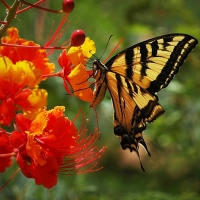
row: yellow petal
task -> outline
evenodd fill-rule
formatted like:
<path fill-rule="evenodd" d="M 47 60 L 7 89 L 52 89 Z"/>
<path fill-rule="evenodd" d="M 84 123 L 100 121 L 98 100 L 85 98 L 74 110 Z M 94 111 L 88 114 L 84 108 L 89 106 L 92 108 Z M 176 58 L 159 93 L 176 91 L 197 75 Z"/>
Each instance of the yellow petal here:
<path fill-rule="evenodd" d="M 55 106 L 57 107 L 53 107 L 55 108 L 50 110 L 49 109 L 48 114 L 52 114 L 53 116 L 57 118 L 62 117 L 64 116 L 65 108 L 64 106 Z"/>
<path fill-rule="evenodd" d="M 5 57 L 0 57 L 0 77 L 1 81 L 5 81 L 11 84 L 8 86 L 11 91 L 11 89 L 15 90 L 17 88 L 23 88 L 27 86 L 31 87 L 31 88 L 39 84 L 42 79 L 42 76 L 40 71 L 36 69 L 32 63 L 24 60 L 25 61 L 20 61 L 15 64 L 13 64 L 11 60 L 8 58 L 4 56 Z"/>
<path fill-rule="evenodd" d="M 96 51 L 96 49 L 95 44 L 93 40 L 91 40 L 87 37 L 85 40 L 85 41 L 82 46 L 76 47 L 71 47 L 68 52 L 68 56 L 72 63 L 76 66 L 80 63 L 85 64 L 86 64 L 86 62 Z"/>
<path fill-rule="evenodd" d="M 92 55 L 96 53 L 96 48 L 95 44 L 93 40 L 89 40 L 91 39 L 88 37 L 84 40 L 86 41 L 82 44 L 84 45 L 81 45 L 82 53 L 84 56 L 85 57 L 89 59 Z"/>
<path fill-rule="evenodd" d="M 24 111 L 24 115 L 28 118 L 30 119 L 34 119 L 38 112 L 40 112 L 47 104 L 47 98 L 48 94 L 46 90 L 42 89 L 34 89 L 33 91 L 32 89 L 32 94 L 30 94 L 27 100 L 27 103 L 22 107 Z"/>

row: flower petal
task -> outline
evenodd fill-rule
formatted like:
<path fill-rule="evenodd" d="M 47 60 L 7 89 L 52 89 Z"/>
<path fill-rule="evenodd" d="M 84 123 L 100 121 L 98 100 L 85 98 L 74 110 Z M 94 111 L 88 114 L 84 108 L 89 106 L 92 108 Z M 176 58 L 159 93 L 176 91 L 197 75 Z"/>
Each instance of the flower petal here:
<path fill-rule="evenodd" d="M 13 149 L 10 144 L 9 141 L 9 137 L 5 132 L 4 134 L 4 130 L 0 128 L 0 154 L 7 154 L 12 152 L 13 150 Z M 11 166 L 12 163 L 11 156 L 7 157 L 0 157 L 0 172 L 4 172 L 5 171 L 7 167 Z"/>
<path fill-rule="evenodd" d="M 84 64 L 85 65 L 87 60 L 96 52 L 96 49 L 94 41 L 90 40 L 88 37 L 84 40 L 86 41 L 81 46 L 77 47 L 71 47 L 68 52 L 68 56 L 73 64 L 76 66 L 80 63 Z"/>
<path fill-rule="evenodd" d="M 84 65 L 83 64 L 79 64 L 72 70 L 68 77 L 69 82 L 74 91 L 75 96 L 79 97 L 81 100 L 85 101 L 90 102 L 92 98 L 92 90 L 89 85 L 87 79 L 88 81 L 89 75 L 88 76 L 87 72 Z"/>
<path fill-rule="evenodd" d="M 30 92 L 32 92 L 28 97 L 28 98 L 23 101 L 19 101 L 20 99 L 20 98 L 16 100 L 16 104 L 17 103 L 21 106 L 24 111 L 25 116 L 30 119 L 34 119 L 35 117 L 41 110 L 42 109 L 47 105 L 47 98 L 48 94 L 46 90 L 42 89 L 35 89 Z"/>
<path fill-rule="evenodd" d="M 35 167 L 34 171 L 34 175 L 35 181 L 37 185 L 42 185 L 47 188 L 49 189 L 56 185 L 57 184 L 57 180 L 58 176 L 59 167 L 57 163 L 57 160 L 53 157 L 47 157 L 46 160 L 46 164 L 42 166 L 38 165 Z"/>
<path fill-rule="evenodd" d="M 35 45 L 36 47 L 40 46 L 32 41 L 28 41 L 24 39 L 19 37 L 19 32 L 17 28 L 12 27 L 7 30 L 7 36 L 6 36 L 1 39 L 2 43 L 13 44 L 13 45 L 17 44 L 18 45 L 24 46 L 27 48 L 20 47 L 4 46 L 0 46 L 0 53 L 2 56 L 6 56 L 10 58 L 14 64 L 19 61 L 23 61 L 25 60 L 30 62 L 40 71 L 42 75 L 53 73 L 55 66 L 53 63 L 50 63 L 45 49 L 34 48 Z"/>

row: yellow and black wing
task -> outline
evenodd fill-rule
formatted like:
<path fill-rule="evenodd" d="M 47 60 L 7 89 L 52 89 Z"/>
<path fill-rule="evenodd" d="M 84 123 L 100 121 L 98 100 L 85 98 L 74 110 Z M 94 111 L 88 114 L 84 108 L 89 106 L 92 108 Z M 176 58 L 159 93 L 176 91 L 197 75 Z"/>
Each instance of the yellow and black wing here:
<path fill-rule="evenodd" d="M 145 89 L 152 94 L 159 91 L 167 86 L 174 76 L 179 70 L 184 61 L 193 48 L 198 44 L 197 40 L 191 36 L 184 34 L 169 34 L 153 38 L 148 40 L 137 44 L 126 49 L 110 59 L 106 64 L 108 71 L 112 71 L 125 77 L 128 78 L 138 85 Z"/>
<path fill-rule="evenodd" d="M 156 93 L 167 86 L 173 78 L 188 55 L 197 44 L 197 40 L 191 36 L 183 34 L 170 34 L 157 37 L 137 44 L 126 49 L 110 59 L 104 66 L 98 59 L 94 63 L 94 77 L 96 81 L 95 84 L 94 97 L 91 103 L 91 107 L 95 107 L 102 101 L 107 88 L 109 91 L 113 102 L 114 110 L 114 133 L 119 136 L 121 136 L 121 145 L 123 149 L 129 148 L 131 151 L 135 150 L 139 157 L 138 148 L 138 143 L 141 143 L 148 153 L 150 155 L 146 145 L 142 136 L 142 132 L 146 129 L 147 122 L 151 122 L 165 112 L 162 106 L 158 103 L 158 99 Z"/>

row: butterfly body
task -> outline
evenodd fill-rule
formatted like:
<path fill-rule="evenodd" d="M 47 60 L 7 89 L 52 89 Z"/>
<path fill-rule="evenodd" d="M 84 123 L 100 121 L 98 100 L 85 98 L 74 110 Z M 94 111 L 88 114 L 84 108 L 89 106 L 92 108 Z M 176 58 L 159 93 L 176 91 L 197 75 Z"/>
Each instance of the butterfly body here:
<path fill-rule="evenodd" d="M 110 93 L 114 109 L 114 132 L 116 135 L 121 137 L 121 143 L 122 149 L 129 148 L 131 152 L 134 151 L 139 155 L 138 151 L 139 147 L 139 143 L 144 147 L 149 155 L 150 155 L 142 135 L 143 132 L 146 128 L 146 124 L 154 121 L 158 117 L 164 113 L 164 110 L 158 102 L 158 98 L 156 94 L 158 92 L 168 85 L 178 71 L 183 62 L 192 49 L 198 44 L 197 40 L 191 36 L 184 34 L 168 34 L 145 41 L 132 46 L 119 53 L 110 59 L 105 65 L 98 59 L 93 62 L 93 76 L 95 80 L 95 88 L 93 92 L 93 98 L 90 106 L 96 108 L 103 99 L 107 89 Z"/>

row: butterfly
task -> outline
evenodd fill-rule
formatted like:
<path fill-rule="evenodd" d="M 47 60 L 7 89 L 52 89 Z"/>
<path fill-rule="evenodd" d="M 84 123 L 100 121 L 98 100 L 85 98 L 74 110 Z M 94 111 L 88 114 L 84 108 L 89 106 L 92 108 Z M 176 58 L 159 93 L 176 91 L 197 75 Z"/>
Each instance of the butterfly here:
<path fill-rule="evenodd" d="M 189 35 L 176 33 L 178 34 L 169 34 L 156 37 L 142 42 L 132 46 L 122 51 L 113 57 L 104 65 L 98 58 L 93 63 L 93 77 L 95 80 L 93 94 L 93 98 L 91 102 L 90 107 L 96 108 L 101 102 L 103 100 L 107 90 L 109 91 L 113 103 L 114 111 L 114 134 L 121 137 L 121 146 L 124 150 L 128 148 L 130 152 L 135 151 L 140 159 L 139 154 L 139 144 L 143 146 L 149 156 L 151 156 L 142 134 L 146 128 L 147 123 L 151 123 L 157 118 L 164 113 L 164 110 L 158 101 L 157 92 L 168 86 L 171 81 L 178 72 L 180 67 L 191 51 L 198 43 L 196 39 Z M 140 160 L 141 168 L 144 169 Z"/>

